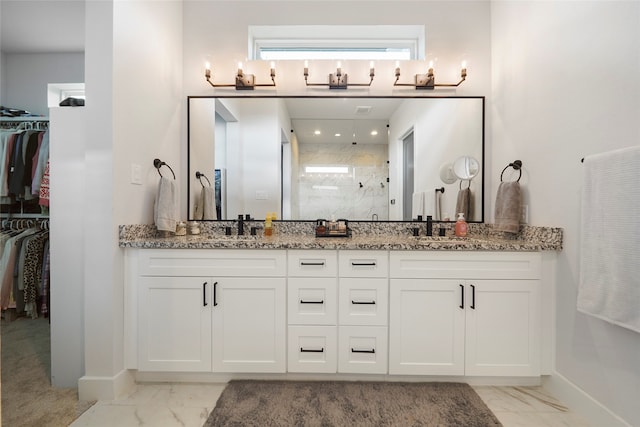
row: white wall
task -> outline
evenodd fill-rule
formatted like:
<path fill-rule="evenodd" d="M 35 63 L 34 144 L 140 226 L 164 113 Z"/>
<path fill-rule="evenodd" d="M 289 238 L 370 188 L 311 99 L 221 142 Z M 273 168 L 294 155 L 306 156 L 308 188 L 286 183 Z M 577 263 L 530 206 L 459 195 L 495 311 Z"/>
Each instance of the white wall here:
<path fill-rule="evenodd" d="M 23 109 L 37 115 L 48 116 L 47 87 L 48 83 L 84 83 L 84 53 L 5 53 L 2 65 L 4 69 L 2 75 L 3 84 L 2 105 L 8 107 Z"/>
<path fill-rule="evenodd" d="M 494 166 L 489 176 L 494 199 L 501 168 L 516 158 L 522 159 L 524 166 L 522 181 L 527 190 L 531 224 L 564 227 L 564 248 L 558 257 L 556 277 L 556 368 L 559 373 L 632 425 L 640 425 L 640 367 L 640 335 L 577 312 L 576 303 L 579 270 L 580 202 L 582 167 L 580 160 L 583 156 L 640 144 L 640 81 L 634 77 L 640 75 L 640 2 L 526 2 L 492 2 L 492 5 L 493 132 L 493 147 L 490 152 Z M 638 218 L 629 218 L 630 223 L 637 224 Z M 605 425 L 595 420 L 589 420 L 596 425 Z"/>
<path fill-rule="evenodd" d="M 213 81 L 219 83 L 232 83 L 235 75 L 238 61 L 242 61 L 246 72 L 255 74 L 258 82 L 269 82 L 269 63 L 265 61 L 247 61 L 248 25 L 340 25 L 377 24 L 382 25 L 425 24 L 427 58 L 437 58 L 436 78 L 443 82 L 458 81 L 461 59 L 467 59 L 469 74 L 467 82 L 458 89 L 457 93 L 481 95 L 488 92 L 490 80 L 490 7 L 487 1 L 430 1 L 426 2 L 382 1 L 371 2 L 353 1 L 328 2 L 324 1 L 185 1 L 184 18 L 185 22 L 184 45 L 184 90 L 187 95 L 208 95 L 235 92 L 235 89 L 211 88 L 204 78 L 204 62 L 209 61 L 212 66 Z M 277 88 L 273 89 L 261 89 L 260 93 L 320 93 L 327 94 L 327 88 L 306 89 L 303 76 L 303 61 L 278 61 L 276 75 Z M 387 94 L 401 92 L 416 93 L 414 88 L 393 90 L 395 61 L 379 61 L 376 65 L 376 78 L 366 93 Z M 350 81 L 368 80 L 369 61 L 343 61 L 343 68 L 349 75 Z M 310 68 L 310 78 L 324 81 L 329 72 L 335 72 L 335 61 L 319 62 L 313 61 Z M 403 81 L 410 81 L 418 71 L 424 72 L 425 62 L 417 62 L 402 68 Z M 362 96 L 362 90 L 349 88 L 349 92 L 357 91 Z"/>
<path fill-rule="evenodd" d="M 85 202 L 85 375 L 79 382 L 80 399 L 112 399 L 125 391 L 130 379 L 124 370 L 123 331 L 123 305 L 124 273 L 122 249 L 118 248 L 118 224 L 152 223 L 154 197 L 159 176 L 152 163 L 156 156 L 170 165 L 180 178 L 182 99 L 182 13 L 180 1 L 154 2 L 132 2 L 102 1 L 87 2 L 86 33 L 86 79 L 88 126 L 86 161 L 86 184 L 88 189 Z M 143 186 L 130 183 L 131 164 L 141 164 L 143 172 Z"/>

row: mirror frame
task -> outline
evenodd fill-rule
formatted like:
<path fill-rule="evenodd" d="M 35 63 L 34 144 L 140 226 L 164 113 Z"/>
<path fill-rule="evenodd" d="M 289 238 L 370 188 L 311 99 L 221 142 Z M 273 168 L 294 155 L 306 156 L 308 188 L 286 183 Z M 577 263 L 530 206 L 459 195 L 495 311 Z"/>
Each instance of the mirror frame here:
<path fill-rule="evenodd" d="M 485 219 L 485 180 L 486 158 L 486 96 L 454 96 L 438 95 L 434 96 L 417 94 L 396 96 L 392 95 L 361 95 L 349 95 L 345 94 L 319 95 L 245 95 L 231 93 L 227 94 L 187 96 L 187 218 L 191 218 L 192 214 L 190 201 L 191 187 L 191 146 L 190 142 L 191 134 L 190 126 L 191 120 L 191 99 L 213 99 L 222 98 L 245 99 L 285 99 L 289 98 L 304 99 L 329 99 L 352 98 L 397 99 L 476 99 L 481 100 L 482 112 L 481 124 L 482 132 L 482 154 L 481 163 L 482 167 L 481 180 L 482 197 L 481 208 L 481 215 L 480 220 L 471 221 L 467 220 L 470 223 L 484 223 Z M 410 223 L 415 221 L 391 220 L 365 220 L 352 220 L 356 222 L 404 223 Z M 315 222 L 317 219 L 297 219 L 293 220 L 280 220 L 278 221 L 297 222 Z M 234 219 L 228 219 L 224 220 L 200 220 L 209 222 L 222 221 L 234 221 Z M 433 221 L 436 222 L 444 222 L 455 223 L 455 218 L 448 221 Z"/>

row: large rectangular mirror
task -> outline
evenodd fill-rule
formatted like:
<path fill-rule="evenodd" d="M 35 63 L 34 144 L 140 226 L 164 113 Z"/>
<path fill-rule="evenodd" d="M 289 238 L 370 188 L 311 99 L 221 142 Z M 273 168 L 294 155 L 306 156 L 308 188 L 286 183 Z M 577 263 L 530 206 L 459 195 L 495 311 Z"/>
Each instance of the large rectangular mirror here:
<path fill-rule="evenodd" d="M 484 222 L 484 97 L 318 97 L 226 96 L 222 97 L 188 97 L 188 219 L 235 219 L 240 214 L 247 214 L 256 219 L 264 219 L 267 213 L 276 213 L 278 219 L 303 220 L 342 218 L 353 220 L 406 221 L 430 215 L 436 220 L 455 220 L 457 211 L 462 210 L 469 222 Z"/>

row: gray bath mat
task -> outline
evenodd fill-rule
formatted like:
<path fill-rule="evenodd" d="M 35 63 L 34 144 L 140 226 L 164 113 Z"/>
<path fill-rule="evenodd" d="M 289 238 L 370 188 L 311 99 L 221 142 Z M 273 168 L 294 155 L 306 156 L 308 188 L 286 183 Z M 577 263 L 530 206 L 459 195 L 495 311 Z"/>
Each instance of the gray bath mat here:
<path fill-rule="evenodd" d="M 431 383 L 308 381 L 231 381 L 220 396 L 215 407 L 204 426 L 371 426 L 406 426 L 471 427 L 502 426 L 497 419 L 471 387 L 463 383 Z"/>

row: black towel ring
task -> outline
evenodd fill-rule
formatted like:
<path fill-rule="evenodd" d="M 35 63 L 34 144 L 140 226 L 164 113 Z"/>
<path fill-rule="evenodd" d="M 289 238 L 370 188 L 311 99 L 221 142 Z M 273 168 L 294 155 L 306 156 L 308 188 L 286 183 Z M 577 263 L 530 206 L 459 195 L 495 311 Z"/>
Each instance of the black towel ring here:
<path fill-rule="evenodd" d="M 470 188 L 471 183 L 471 179 L 467 180 L 462 180 L 461 178 L 459 185 L 459 189 L 462 190 L 462 182 L 464 181 L 468 181 L 468 185 L 467 189 Z"/>
<path fill-rule="evenodd" d="M 170 170 L 172 173 L 174 180 L 176 179 L 175 174 L 171 167 L 169 165 L 162 161 L 156 158 L 153 162 L 154 166 L 157 170 L 158 174 L 162 177 L 163 177 L 160 171 L 160 168 L 163 166 L 167 166 Z"/>
<path fill-rule="evenodd" d="M 500 180 L 502 183 L 503 179 L 503 175 L 507 168 L 511 167 L 515 170 L 519 171 L 519 176 L 516 182 L 519 182 L 522 175 L 522 171 L 521 169 L 522 165 L 522 161 L 520 160 L 516 160 L 513 162 L 508 164 L 503 170 L 500 177 Z"/>
<path fill-rule="evenodd" d="M 197 170 L 195 174 L 196 176 L 196 177 L 200 182 L 203 188 L 204 187 L 204 183 L 203 185 L 201 178 L 205 178 L 207 180 L 209 188 L 210 186 L 211 188 L 211 184 L 208 178 L 203 174 L 198 171 Z"/>

